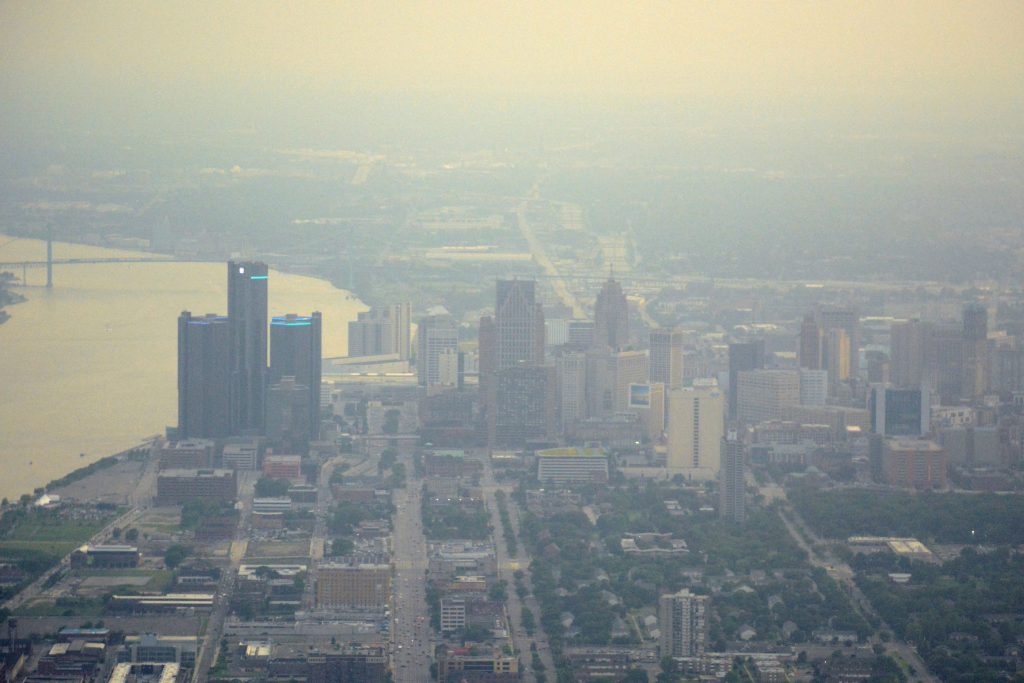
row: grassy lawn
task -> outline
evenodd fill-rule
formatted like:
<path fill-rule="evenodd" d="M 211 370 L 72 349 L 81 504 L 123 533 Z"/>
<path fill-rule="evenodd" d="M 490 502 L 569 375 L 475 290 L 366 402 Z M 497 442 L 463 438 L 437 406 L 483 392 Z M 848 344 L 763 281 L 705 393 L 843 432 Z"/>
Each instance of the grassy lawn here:
<path fill-rule="evenodd" d="M 66 616 L 93 617 L 102 616 L 104 612 L 102 601 L 96 600 L 77 600 L 72 604 L 65 604 L 57 605 L 52 600 L 36 599 L 14 610 L 13 615 L 28 617 L 45 617 Z"/>
<path fill-rule="evenodd" d="M 80 522 L 37 518 L 20 521 L 0 539 L 0 556 L 6 551 L 28 550 L 58 557 L 62 557 L 87 541 L 104 527 L 105 522 L 99 521 Z"/>
<path fill-rule="evenodd" d="M 21 555 L 25 550 L 52 557 L 56 561 L 82 544 L 79 542 L 74 542 L 19 540 L 5 540 L 0 541 L 0 556 L 6 556 L 11 555 L 16 556 Z"/>
<path fill-rule="evenodd" d="M 41 520 L 33 520 L 20 523 L 8 533 L 4 540 L 26 540 L 66 542 L 75 544 L 79 544 L 87 540 L 103 528 L 104 522 L 87 522 L 81 523 L 72 521 L 60 523 L 51 523 Z"/>
<path fill-rule="evenodd" d="M 300 541 L 272 542 L 260 542 L 250 543 L 247 549 L 247 558 L 274 558 L 297 557 L 308 557 L 309 545 L 309 539 Z"/>

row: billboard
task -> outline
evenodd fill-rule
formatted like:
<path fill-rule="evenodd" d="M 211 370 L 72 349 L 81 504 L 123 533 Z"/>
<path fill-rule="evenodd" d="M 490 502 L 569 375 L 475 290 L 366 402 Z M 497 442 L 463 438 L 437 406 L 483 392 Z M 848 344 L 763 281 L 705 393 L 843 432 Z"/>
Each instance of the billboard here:
<path fill-rule="evenodd" d="M 648 384 L 629 384 L 629 398 L 628 405 L 632 408 L 650 408 L 651 404 L 651 386 Z"/>

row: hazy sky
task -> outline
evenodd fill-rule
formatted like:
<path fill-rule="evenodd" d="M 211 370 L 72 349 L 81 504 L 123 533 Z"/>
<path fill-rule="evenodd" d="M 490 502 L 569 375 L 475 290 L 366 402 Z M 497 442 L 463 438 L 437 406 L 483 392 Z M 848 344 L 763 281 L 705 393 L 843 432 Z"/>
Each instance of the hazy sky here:
<path fill-rule="evenodd" d="M 758 101 L 838 107 L 921 107 L 922 118 L 942 107 L 983 118 L 1024 111 L 1024 2 L 900 2 L 637 2 L 582 0 L 555 2 L 216 2 L 211 0 L 160 2 L 51 2 L 29 0 L 0 3 L 0 85 L 14 100 L 40 107 L 87 98 L 128 97 L 128 106 L 244 92 L 266 96 L 299 92 L 468 94 L 502 98 L 565 95 L 612 99 L 640 98 L 724 104 Z"/>

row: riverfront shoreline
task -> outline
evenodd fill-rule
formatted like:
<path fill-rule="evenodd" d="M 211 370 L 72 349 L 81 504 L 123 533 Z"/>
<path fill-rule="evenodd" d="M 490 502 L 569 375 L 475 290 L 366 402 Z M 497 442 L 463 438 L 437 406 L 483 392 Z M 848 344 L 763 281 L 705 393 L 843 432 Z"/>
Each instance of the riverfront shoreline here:
<path fill-rule="evenodd" d="M 26 292 L 29 300 L 11 312 L 13 317 L 0 328 L 0 373 L 11 390 L 0 393 L 0 424 L 5 425 L 0 454 L 8 470 L 0 495 L 15 499 L 96 460 L 133 447 L 177 421 L 177 320 L 183 309 L 202 313 L 224 311 L 227 295 L 224 263 L 182 263 L 151 264 L 105 263 L 56 267 L 54 288 Z M 348 323 L 368 307 L 347 291 L 337 289 L 327 280 L 273 270 L 268 304 L 273 314 L 323 312 L 323 357 L 345 355 Z M 54 247 L 59 257 L 82 260 L 127 256 L 131 253 L 62 243 Z M 7 244 L 3 256 L 9 262 L 32 259 L 45 252 L 45 243 L 20 240 Z"/>

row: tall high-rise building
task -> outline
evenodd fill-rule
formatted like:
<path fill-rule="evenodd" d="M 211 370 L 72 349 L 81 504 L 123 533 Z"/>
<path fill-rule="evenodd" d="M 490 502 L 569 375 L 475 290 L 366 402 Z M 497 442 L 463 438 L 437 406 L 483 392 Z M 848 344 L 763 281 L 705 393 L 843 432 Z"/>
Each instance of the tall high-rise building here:
<path fill-rule="evenodd" d="M 705 481 L 715 480 L 719 473 L 721 440 L 724 434 L 724 396 L 714 380 L 695 381 L 693 386 L 669 391 L 668 403 L 668 440 L 667 467 L 673 474 L 677 473 L 689 478 Z"/>
<path fill-rule="evenodd" d="M 307 440 L 319 439 L 321 387 L 321 374 L 322 318 L 320 312 L 313 312 L 309 317 L 292 314 L 272 317 L 270 328 L 270 352 L 269 385 L 277 384 L 285 377 L 293 377 L 296 383 L 304 387 L 309 395 L 306 405 Z"/>
<path fill-rule="evenodd" d="M 710 600 L 710 596 L 693 594 L 687 589 L 682 589 L 678 593 L 661 595 L 659 600 L 658 621 L 660 633 L 660 657 L 698 657 L 704 654 L 708 633 L 708 613 Z"/>
<path fill-rule="evenodd" d="M 585 349 L 589 348 L 593 345 L 595 336 L 595 325 L 593 321 L 585 320 L 572 320 L 568 322 L 567 337 L 567 343 L 576 348 Z"/>
<path fill-rule="evenodd" d="M 553 437 L 557 419 L 555 370 L 553 366 L 544 366 L 544 312 L 535 297 L 535 281 L 497 280 L 496 285 L 496 302 L 493 323 L 487 318 L 481 320 L 480 334 L 481 352 L 480 382 L 489 445 L 520 445 L 528 440 Z"/>
<path fill-rule="evenodd" d="M 579 351 L 564 350 L 555 357 L 560 430 L 565 433 L 576 421 L 586 418 L 586 354 Z"/>
<path fill-rule="evenodd" d="M 812 315 L 808 314 L 803 319 L 798 340 L 799 344 L 798 353 L 799 367 L 814 370 L 822 369 L 821 354 L 821 334 L 817 323 Z"/>
<path fill-rule="evenodd" d="M 684 357 L 683 340 L 683 332 L 673 329 L 656 329 L 651 331 L 650 340 L 649 378 L 651 382 L 664 384 L 667 389 L 680 388 L 683 384 L 683 361 Z"/>
<path fill-rule="evenodd" d="M 738 392 L 737 381 L 740 372 L 756 370 L 764 368 L 765 346 L 763 338 L 746 342 L 730 344 L 728 348 L 729 376 L 728 399 L 728 419 L 733 420 L 737 419 Z"/>
<path fill-rule="evenodd" d="M 931 324 L 914 319 L 895 323 L 890 328 L 890 375 L 892 383 L 897 387 L 915 387 L 921 385 L 925 377 L 924 373 L 927 341 L 931 333 Z"/>
<path fill-rule="evenodd" d="M 800 392 L 800 404 L 810 406 L 824 406 L 827 402 L 829 384 L 828 383 L 828 374 L 826 370 L 815 370 L 802 368 L 799 370 Z"/>
<path fill-rule="evenodd" d="M 745 508 L 745 450 L 743 442 L 738 439 L 735 432 L 730 432 L 728 436 L 722 440 L 721 450 L 722 458 L 719 481 L 719 490 L 720 496 L 719 513 L 721 517 L 737 523 L 742 523 L 746 521 Z"/>
<path fill-rule="evenodd" d="M 544 358 L 544 335 L 543 312 L 535 297 L 535 282 L 523 280 L 497 280 L 496 287 L 495 324 L 496 328 L 496 359 L 495 370 L 499 371 L 522 364 L 535 365 L 543 364 Z"/>
<path fill-rule="evenodd" d="M 868 402 L 872 433 L 890 437 L 917 437 L 930 433 L 930 394 L 927 385 L 921 388 L 899 388 L 883 385 L 871 386 Z"/>
<path fill-rule="evenodd" d="M 964 307 L 962 319 L 963 325 L 963 334 L 964 338 L 970 341 L 983 341 L 987 339 L 988 333 L 988 315 L 986 307 L 982 304 L 978 303 L 970 303 Z"/>
<path fill-rule="evenodd" d="M 444 352 L 458 352 L 458 327 L 454 319 L 448 314 L 426 316 L 420 320 L 417 327 L 417 356 L 416 360 L 418 380 L 421 386 L 433 387 L 441 384 L 440 362 L 439 357 Z"/>
<path fill-rule="evenodd" d="M 851 342 L 847 331 L 842 328 L 830 328 L 825 332 L 822 348 L 822 366 L 827 371 L 830 384 L 830 393 L 835 394 L 837 389 L 840 384 L 847 381 L 851 378 L 850 351 Z"/>
<path fill-rule="evenodd" d="M 232 262 L 228 263 L 228 318 L 231 331 L 232 415 L 234 433 L 261 432 L 264 426 L 265 394 L 267 378 L 268 322 L 267 306 L 268 280 L 268 269 L 266 264 L 261 262 Z"/>
<path fill-rule="evenodd" d="M 231 350 L 231 330 L 227 317 L 210 314 L 194 318 L 190 312 L 183 311 L 178 320 L 178 439 L 219 438 L 232 435 L 230 354 Z"/>
<path fill-rule="evenodd" d="M 936 323 L 930 327 L 930 333 L 926 339 L 923 383 L 938 392 L 942 405 L 953 405 L 968 392 L 964 388 L 965 370 L 965 342 L 961 324 L 951 323 Z"/>
<path fill-rule="evenodd" d="M 407 303 L 399 303 L 358 313 L 357 320 L 348 322 L 348 356 L 397 355 L 399 360 L 408 360 L 411 355 L 410 333 L 411 317 L 411 305 Z"/>
<path fill-rule="evenodd" d="M 593 342 L 596 348 L 607 347 L 614 350 L 627 346 L 629 338 L 629 306 L 620 284 L 610 276 L 596 298 L 594 319 L 595 323 L 595 333 Z"/>
<path fill-rule="evenodd" d="M 665 426 L 668 413 L 667 408 L 667 399 L 665 386 L 661 383 L 653 383 L 641 384 L 635 383 L 628 386 L 629 402 L 625 412 L 633 413 L 639 417 L 646 430 L 647 439 L 653 443 L 659 442 L 665 436 Z"/>
<path fill-rule="evenodd" d="M 737 421 L 748 426 L 764 421 L 785 419 L 787 406 L 800 405 L 800 373 L 795 370 L 755 370 L 740 372 L 737 381 Z"/>
<path fill-rule="evenodd" d="M 494 377 L 497 370 L 497 329 L 493 317 L 489 316 L 481 316 L 478 331 L 478 381 L 481 400 L 487 406 L 487 398 L 494 385 Z"/>
<path fill-rule="evenodd" d="M 861 334 L 859 313 L 856 308 L 849 307 L 824 307 L 817 312 L 817 324 L 827 339 L 827 331 L 834 329 L 841 329 L 845 331 L 848 338 L 848 360 L 846 365 L 848 369 L 847 376 L 855 380 L 859 378 L 860 367 L 859 360 Z M 826 368 L 823 362 L 822 368 L 830 370 L 830 378 L 837 382 L 841 379 L 834 375 L 831 368 Z"/>
<path fill-rule="evenodd" d="M 587 402 L 587 417 L 605 416 L 626 410 L 629 400 L 629 384 L 646 384 L 649 373 L 647 353 L 642 351 L 614 351 L 606 347 L 599 349 L 593 349 L 587 352 L 587 373 L 586 380 Z"/>
<path fill-rule="evenodd" d="M 265 433 L 267 438 L 277 451 L 293 454 L 303 454 L 307 452 L 311 437 L 310 428 L 310 410 L 311 392 L 307 386 L 297 383 L 294 376 L 283 376 L 268 387 L 266 398 L 266 416 Z"/>
<path fill-rule="evenodd" d="M 986 307 L 979 303 L 967 304 L 963 311 L 963 333 L 964 341 L 963 364 L 964 375 L 963 382 L 964 396 L 969 397 L 976 397 L 985 393 L 989 388 L 989 376 L 990 354 L 988 340 L 988 316 Z"/>
<path fill-rule="evenodd" d="M 490 423 L 489 443 L 496 446 L 518 448 L 530 441 L 549 440 L 555 436 L 557 414 L 555 368 L 549 365 L 521 365 L 500 370 L 496 375 L 495 408 L 492 413 L 493 419 Z"/>

